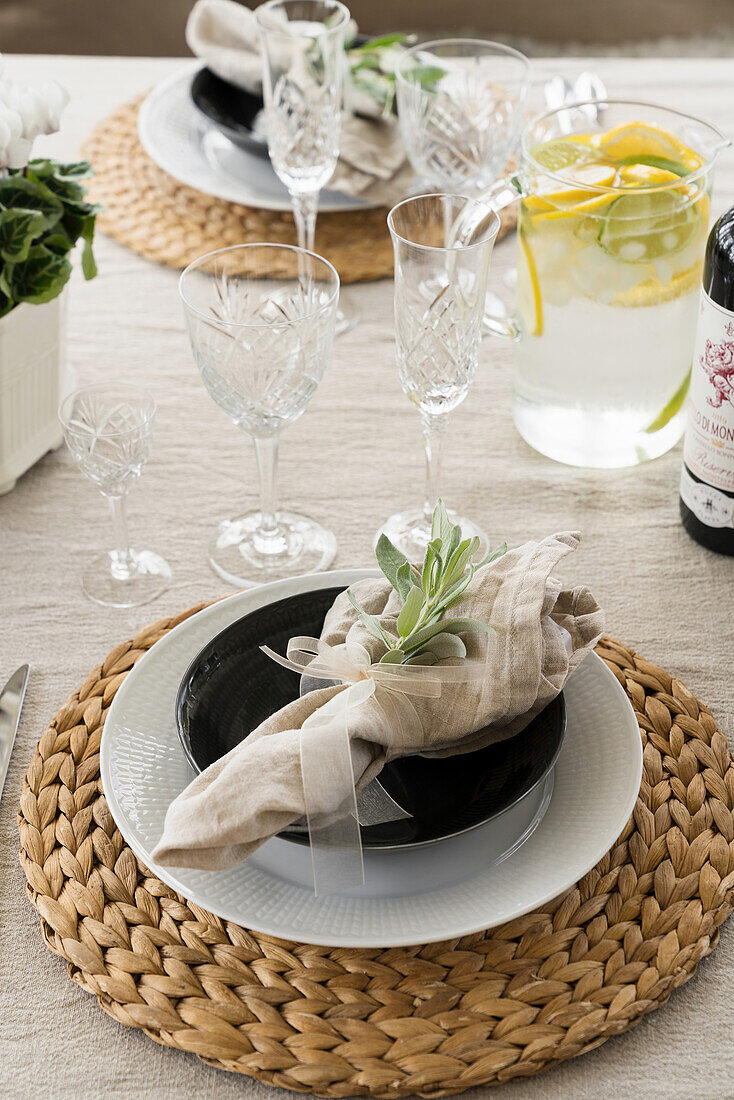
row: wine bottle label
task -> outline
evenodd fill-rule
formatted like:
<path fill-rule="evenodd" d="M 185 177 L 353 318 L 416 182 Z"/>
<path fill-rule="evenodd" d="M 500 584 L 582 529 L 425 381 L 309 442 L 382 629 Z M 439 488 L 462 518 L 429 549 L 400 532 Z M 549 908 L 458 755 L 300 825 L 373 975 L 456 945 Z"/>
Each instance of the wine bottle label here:
<path fill-rule="evenodd" d="M 707 526 L 713 528 L 734 527 L 734 500 L 717 489 L 705 484 L 695 481 L 684 467 L 681 472 L 680 497 L 694 515 Z"/>
<path fill-rule="evenodd" d="M 684 500 L 701 521 L 711 526 L 724 526 L 730 521 L 715 522 L 708 517 L 718 508 L 723 516 L 721 501 L 715 505 L 713 496 L 705 496 L 697 491 L 711 488 L 734 494 L 734 313 L 721 307 L 702 290 L 696 342 L 692 367 L 687 428 L 684 447 L 684 459 L 689 470 L 706 484 L 702 487 L 690 479 L 695 491 L 688 486 L 686 491 L 694 503 Z"/>

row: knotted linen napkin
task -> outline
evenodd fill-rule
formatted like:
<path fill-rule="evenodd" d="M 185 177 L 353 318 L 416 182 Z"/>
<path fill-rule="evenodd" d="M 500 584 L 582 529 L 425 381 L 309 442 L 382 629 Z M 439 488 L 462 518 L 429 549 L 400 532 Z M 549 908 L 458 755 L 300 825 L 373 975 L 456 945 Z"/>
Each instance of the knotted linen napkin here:
<path fill-rule="evenodd" d="M 382 118 L 377 106 L 365 96 L 359 96 L 342 115 L 339 162 L 328 188 L 360 199 L 390 206 L 405 196 L 413 179 L 396 118 Z M 219 77 L 255 94 L 262 94 L 262 65 L 258 25 L 253 11 L 234 0 L 198 0 L 187 18 L 186 39 L 189 48 Z"/>
<path fill-rule="evenodd" d="M 464 633 L 468 659 L 483 663 L 483 677 L 467 683 L 444 683 L 439 698 L 412 698 L 420 722 L 407 744 L 386 719 L 377 692 L 350 713 L 348 733 L 356 789 L 363 789 L 391 758 L 405 754 L 448 755 L 470 752 L 518 733 L 561 691 L 570 675 L 596 644 L 603 630 L 603 612 L 586 586 L 564 589 L 551 573 L 558 562 L 578 547 L 579 534 L 562 533 L 520 546 L 477 571 L 461 600 L 450 609 L 445 618 L 476 618 L 492 625 L 495 634 Z M 341 684 L 309 692 L 272 715 L 235 748 L 200 774 L 168 807 L 161 839 L 152 855 L 160 864 L 218 871 L 242 861 L 271 837 L 306 814 L 300 747 L 300 737 L 319 737 L 318 727 L 300 730 L 306 720 L 346 688 Z M 327 614 L 320 639 L 331 646 L 359 642 L 377 662 L 385 647 L 365 630 L 345 593 L 340 594 Z M 394 634 L 402 601 L 386 579 L 366 580 L 352 586 L 352 592 L 367 612 L 379 616 L 384 629 Z M 343 775 L 333 784 L 327 771 L 318 787 L 316 811 L 326 817 L 344 804 L 349 792 L 342 789 Z M 437 666 L 462 664 L 455 658 Z"/>

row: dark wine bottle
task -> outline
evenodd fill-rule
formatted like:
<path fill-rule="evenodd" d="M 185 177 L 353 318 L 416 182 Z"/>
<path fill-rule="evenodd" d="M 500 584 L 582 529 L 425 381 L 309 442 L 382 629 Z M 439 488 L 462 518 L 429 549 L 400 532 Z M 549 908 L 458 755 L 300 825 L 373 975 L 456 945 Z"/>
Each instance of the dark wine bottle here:
<path fill-rule="evenodd" d="M 704 547 L 722 554 L 734 555 L 734 206 L 713 225 L 707 242 L 697 334 L 692 369 L 683 465 L 680 488 L 680 507 L 682 522 L 687 532 Z"/>

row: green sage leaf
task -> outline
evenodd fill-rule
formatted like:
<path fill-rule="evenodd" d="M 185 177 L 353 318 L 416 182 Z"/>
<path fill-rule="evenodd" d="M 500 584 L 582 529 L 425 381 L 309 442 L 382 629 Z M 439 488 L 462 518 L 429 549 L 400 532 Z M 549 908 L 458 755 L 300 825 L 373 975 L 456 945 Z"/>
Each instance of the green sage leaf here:
<path fill-rule="evenodd" d="M 439 660 L 443 660 L 449 658 L 464 658 L 466 655 L 466 647 L 460 637 L 457 635 L 446 632 L 442 632 L 431 639 L 430 643 L 428 643 L 424 652 L 430 652 Z"/>
<path fill-rule="evenodd" d="M 407 638 L 417 623 L 423 603 L 423 592 L 418 587 L 411 587 L 409 593 L 405 599 L 397 620 L 397 628 L 401 638 Z"/>
<path fill-rule="evenodd" d="M 394 640 L 384 630 L 376 617 L 367 613 L 361 607 L 357 602 L 351 591 L 347 588 L 347 596 L 357 612 L 360 620 L 371 635 L 385 644 L 388 650 L 392 648 Z"/>
<path fill-rule="evenodd" d="M 402 664 L 405 656 L 401 649 L 390 649 L 384 654 L 379 663 L 384 664 Z"/>
<path fill-rule="evenodd" d="M 378 540 L 375 550 L 375 555 L 379 566 L 383 573 L 391 584 L 400 594 L 404 601 L 412 585 L 404 583 L 405 572 L 399 577 L 400 567 L 407 566 L 408 574 L 410 570 L 410 564 L 407 558 L 391 541 L 386 535 L 382 534 Z"/>
<path fill-rule="evenodd" d="M 482 560 L 476 568 L 480 568 L 485 565 L 489 564 L 503 556 L 507 551 L 508 547 L 506 542 L 501 543 Z"/>

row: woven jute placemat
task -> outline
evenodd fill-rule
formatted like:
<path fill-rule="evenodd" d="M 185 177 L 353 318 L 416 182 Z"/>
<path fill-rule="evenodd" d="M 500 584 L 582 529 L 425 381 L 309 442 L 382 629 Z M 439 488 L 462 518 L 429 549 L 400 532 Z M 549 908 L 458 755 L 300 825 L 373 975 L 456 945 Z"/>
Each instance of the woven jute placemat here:
<path fill-rule="evenodd" d="M 682 683 L 613 639 L 605 638 L 597 650 L 624 687 L 635 708 L 644 745 L 644 774 L 634 815 L 609 853 L 571 891 L 542 909 L 486 932 L 427 946 L 370 950 L 318 947 L 277 940 L 221 920 L 180 897 L 138 862 L 115 826 L 100 786 L 99 741 L 107 709 L 130 668 L 155 642 L 196 609 L 159 621 L 115 648 L 60 711 L 42 737 L 26 776 L 19 814 L 20 858 L 48 948 L 67 960 L 69 977 L 97 997 L 103 1009 L 122 1024 L 142 1029 L 158 1043 L 188 1051 L 219 1068 L 248 1074 L 273 1085 L 329 1097 L 443 1095 L 534 1074 L 598 1046 L 665 1002 L 717 943 L 720 926 L 730 913 L 734 873 L 734 768 L 726 740 L 711 714 Z"/>
<path fill-rule="evenodd" d="M 294 222 L 290 212 L 270 211 L 227 202 L 187 187 L 162 171 L 145 152 L 137 136 L 137 117 L 141 98 L 121 107 L 97 125 L 82 150 L 96 171 L 89 183 L 90 200 L 104 204 L 106 209 L 98 218 L 98 229 L 145 258 L 180 269 L 207 252 L 232 245 L 253 242 L 297 243 Z M 393 275 L 392 245 L 386 223 L 388 207 L 320 214 L 317 221 L 315 250 L 335 264 L 343 283 L 372 280 Z M 517 218 L 514 207 L 502 211 L 500 237 L 515 227 Z"/>

